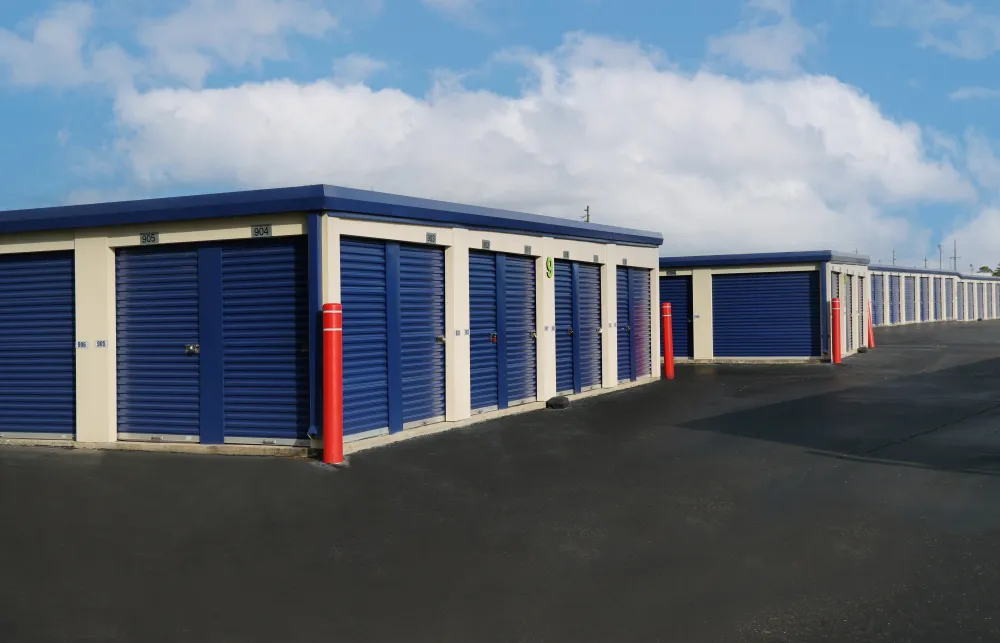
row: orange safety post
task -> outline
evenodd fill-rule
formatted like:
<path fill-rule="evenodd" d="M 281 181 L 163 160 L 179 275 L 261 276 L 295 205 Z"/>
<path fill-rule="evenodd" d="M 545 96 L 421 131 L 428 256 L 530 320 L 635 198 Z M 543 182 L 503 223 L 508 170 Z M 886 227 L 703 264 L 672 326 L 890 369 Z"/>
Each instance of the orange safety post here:
<path fill-rule="evenodd" d="M 340 464 L 344 462 L 343 447 L 343 382 L 342 359 L 342 304 L 323 304 L 323 347 L 324 351 L 323 394 L 324 419 L 323 426 L 323 459 L 325 464 Z"/>
<path fill-rule="evenodd" d="M 673 380 L 675 376 L 674 365 L 674 353 L 672 343 L 672 312 L 670 303 L 662 303 L 661 305 L 663 336 L 663 347 L 664 369 L 665 378 L 669 380 Z"/>
<path fill-rule="evenodd" d="M 872 302 L 868 301 L 868 347 L 873 348 L 876 346 L 875 341 L 874 327 L 873 323 L 873 319 L 871 315 L 871 303 Z"/>
<path fill-rule="evenodd" d="M 841 300 L 838 298 L 832 298 L 832 349 L 831 354 L 833 363 L 838 364 L 842 362 L 841 347 Z"/>

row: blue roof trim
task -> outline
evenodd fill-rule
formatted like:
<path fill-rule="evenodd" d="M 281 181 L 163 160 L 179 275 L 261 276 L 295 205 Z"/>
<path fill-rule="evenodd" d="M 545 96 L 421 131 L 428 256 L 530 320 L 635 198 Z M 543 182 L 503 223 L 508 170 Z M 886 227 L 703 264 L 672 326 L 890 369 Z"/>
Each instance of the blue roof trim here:
<path fill-rule="evenodd" d="M 1000 277 L 995 277 L 983 274 L 965 274 L 950 270 L 945 270 L 918 268 L 911 268 L 899 266 L 871 265 L 869 267 L 870 271 L 888 273 L 899 273 L 924 274 L 942 276 L 951 276 L 958 277 L 964 280 L 996 281 L 1000 281 Z"/>
<path fill-rule="evenodd" d="M 554 217 L 324 185 L 308 186 L 58 207 L 7 211 L 0 212 L 0 234 L 122 225 L 131 225 L 292 212 L 335 211 L 339 217 L 349 218 L 353 215 L 417 222 L 440 226 L 456 226 L 477 229 L 507 231 L 620 244 L 658 247 L 664 240 L 660 233 L 597 224 L 592 224 Z"/>
<path fill-rule="evenodd" d="M 853 265 L 868 265 L 870 261 L 869 256 L 828 250 L 813 251 L 716 255 L 705 255 L 678 257 L 660 257 L 659 262 L 660 268 L 686 268 L 720 266 L 733 266 L 775 264 L 819 263 L 826 262 Z"/>

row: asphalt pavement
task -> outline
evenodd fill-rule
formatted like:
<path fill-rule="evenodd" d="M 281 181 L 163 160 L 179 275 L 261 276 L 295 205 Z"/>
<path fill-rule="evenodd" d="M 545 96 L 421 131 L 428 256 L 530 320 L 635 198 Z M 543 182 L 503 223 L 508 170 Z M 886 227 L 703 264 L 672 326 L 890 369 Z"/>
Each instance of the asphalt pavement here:
<path fill-rule="evenodd" d="M 306 460 L 0 447 L 0 641 L 384 642 L 622 642 L 998 641 L 1000 628 L 1000 321 L 879 329 L 877 349 L 840 365 L 678 366 L 676 379 L 578 401 L 568 409 L 531 412 L 358 454 L 342 470 Z"/>

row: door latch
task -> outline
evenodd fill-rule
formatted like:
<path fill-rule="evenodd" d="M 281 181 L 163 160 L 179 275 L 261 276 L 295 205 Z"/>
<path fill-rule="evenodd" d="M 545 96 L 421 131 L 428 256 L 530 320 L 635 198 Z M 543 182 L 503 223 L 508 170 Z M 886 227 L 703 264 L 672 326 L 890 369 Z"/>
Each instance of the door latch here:
<path fill-rule="evenodd" d="M 436 339 L 437 343 L 442 344 L 442 345 L 446 343 L 446 339 L 445 336 L 437 336 Z"/>
<path fill-rule="evenodd" d="M 533 330 L 531 331 L 530 332 L 530 337 L 533 339 L 537 339 L 537 332 Z"/>
<path fill-rule="evenodd" d="M 491 342 L 495 344 L 498 343 L 498 334 L 496 333 L 490 333 L 490 338 Z"/>
<path fill-rule="evenodd" d="M 631 327 L 627 325 L 625 329 L 627 333 L 631 331 Z"/>
<path fill-rule="evenodd" d="M 571 327 L 569 330 L 568 328 L 568 335 L 572 336 L 573 334 L 574 336 L 574 331 Z"/>
<path fill-rule="evenodd" d="M 200 344 L 185 344 L 185 355 L 200 355 Z"/>

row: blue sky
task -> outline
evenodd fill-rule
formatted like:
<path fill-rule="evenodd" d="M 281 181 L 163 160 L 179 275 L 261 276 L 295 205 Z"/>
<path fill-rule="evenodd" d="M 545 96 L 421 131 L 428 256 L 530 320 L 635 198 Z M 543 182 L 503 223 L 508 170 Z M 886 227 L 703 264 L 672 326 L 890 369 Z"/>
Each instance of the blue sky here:
<path fill-rule="evenodd" d="M 960 265 L 1000 262 L 1000 165 L 994 148 L 1000 136 L 1000 8 L 991 3 L 938 0 L 709 0 L 701 3 L 639 0 L 506 0 L 100 0 L 65 3 L 11 0 L 0 6 L 0 128 L 7 154 L 0 155 L 1 209 L 320 182 L 573 216 L 588 205 L 600 221 L 658 229 L 666 236 L 664 253 L 778 250 L 831 246 L 922 265 L 925 255 L 936 263 L 937 245 L 959 241 Z"/>

